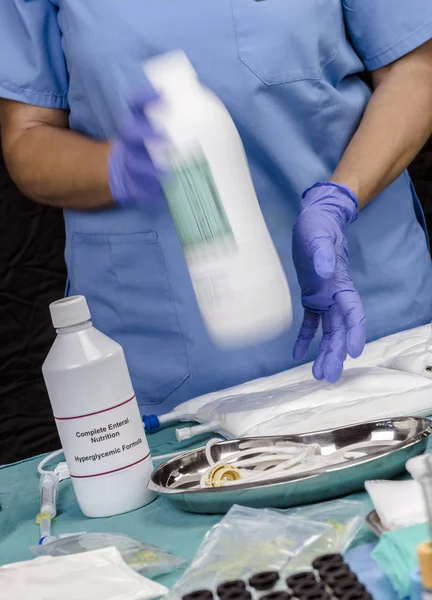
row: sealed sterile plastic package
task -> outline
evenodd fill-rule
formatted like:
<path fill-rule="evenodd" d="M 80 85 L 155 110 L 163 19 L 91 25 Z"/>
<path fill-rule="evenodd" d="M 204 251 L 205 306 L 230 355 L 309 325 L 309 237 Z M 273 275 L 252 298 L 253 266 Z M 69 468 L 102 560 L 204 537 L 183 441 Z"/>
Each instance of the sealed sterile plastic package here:
<path fill-rule="evenodd" d="M 197 589 L 206 588 L 214 589 L 218 583 L 231 579 L 246 578 L 255 573 L 268 570 L 281 571 L 296 556 L 330 530 L 330 526 L 325 524 L 288 516 L 280 512 L 267 509 L 255 509 L 234 505 L 221 521 L 208 532 L 200 546 L 191 565 L 170 592 L 169 598 L 177 598 Z"/>
<path fill-rule="evenodd" d="M 385 395 L 371 395 L 352 400 L 348 392 L 346 399 L 338 403 L 326 402 L 319 406 L 304 407 L 296 410 L 286 410 L 286 412 L 259 424 L 244 433 L 241 437 L 296 434 L 348 426 L 363 422 L 366 414 L 368 419 L 373 420 L 401 417 L 406 416 L 406 400 L 408 390 L 410 401 L 410 415 L 425 417 L 430 415 L 432 408 L 431 396 L 432 392 L 432 382 L 426 378 L 414 376 L 408 373 L 401 374 L 405 378 L 417 379 L 419 385 L 412 389 L 404 389 L 403 384 L 399 390 Z"/>
<path fill-rule="evenodd" d="M 81 533 L 59 539 L 44 545 L 29 547 L 36 556 L 62 556 L 81 553 L 114 546 L 119 552 L 122 558 L 129 567 L 138 573 L 151 577 L 156 577 L 174 571 L 185 563 L 184 559 L 163 550 L 155 546 L 143 543 L 128 536 L 108 533 Z"/>
<path fill-rule="evenodd" d="M 220 402 L 229 397 L 238 396 L 248 396 L 255 393 L 269 393 L 275 390 L 311 379 L 311 362 L 271 376 L 257 379 L 223 390 L 210 393 L 187 401 L 177 406 L 172 412 L 164 416 L 168 417 L 162 422 L 191 421 L 199 421 L 196 417 L 198 410 L 207 406 L 215 401 Z M 414 346 L 426 345 L 431 332 L 430 324 L 400 332 L 374 341 L 366 344 L 364 351 L 360 357 L 356 359 L 347 358 L 345 365 L 345 373 L 352 369 L 357 370 L 361 368 L 380 366 L 385 366 L 401 353 L 410 352 Z"/>
<path fill-rule="evenodd" d="M 212 429 L 229 438 L 247 436 L 298 433 L 323 429 L 327 427 L 344 426 L 365 420 L 364 401 L 370 404 L 370 419 L 404 415 L 406 411 L 406 398 L 401 398 L 406 392 L 415 393 L 413 410 L 418 414 L 426 414 L 430 409 L 430 395 L 432 384 L 429 379 L 404 372 L 378 367 L 372 367 L 347 370 L 337 384 L 328 384 L 322 381 L 310 380 L 267 391 L 234 395 L 212 402 L 198 409 L 195 419 L 201 423 L 212 423 Z"/>
<path fill-rule="evenodd" d="M 125 564 L 116 548 L 111 547 L 84 553 L 56 557 L 46 556 L 23 562 L 10 564 L 0 568 L 0 600 L 74 600 L 84 596 L 93 600 L 150 600 L 166 595 L 167 588 L 136 573 Z"/>
<path fill-rule="evenodd" d="M 289 516 L 325 523 L 329 526 L 329 530 L 291 561 L 287 564 L 286 572 L 301 571 L 310 568 L 313 560 L 320 555 L 331 553 L 344 553 L 349 547 L 354 538 L 363 525 L 368 509 L 366 503 L 353 500 L 340 499 L 313 505 L 304 506 L 280 511 Z"/>

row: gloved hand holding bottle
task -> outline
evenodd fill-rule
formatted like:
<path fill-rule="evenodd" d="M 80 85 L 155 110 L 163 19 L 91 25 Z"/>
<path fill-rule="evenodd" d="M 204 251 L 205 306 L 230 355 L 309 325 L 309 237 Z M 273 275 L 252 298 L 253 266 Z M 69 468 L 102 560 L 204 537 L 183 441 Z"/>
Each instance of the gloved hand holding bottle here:
<path fill-rule="evenodd" d="M 159 97 L 152 89 L 148 88 L 135 94 L 129 106 L 129 111 L 125 118 L 118 137 L 113 140 L 108 161 L 110 190 L 115 203 L 119 205 L 153 203 L 160 201 L 164 198 L 157 171 L 146 148 L 145 142 L 153 142 L 160 139 L 160 135 L 154 130 L 145 114 L 145 108 L 157 101 Z"/>
<path fill-rule="evenodd" d="M 345 228 L 358 217 L 358 201 L 354 193 L 346 186 L 328 182 L 316 184 L 304 193 L 299 217 L 293 231 L 293 258 L 301 291 L 302 303 L 305 310 L 304 318 L 294 350 L 294 358 L 299 361 L 304 358 L 321 322 L 323 335 L 313 370 L 314 377 L 319 380 L 325 379 L 332 383 L 340 379 L 347 354 L 356 359 L 362 352 L 365 344 L 366 334 L 365 316 L 361 300 L 352 280 L 349 267 L 349 259 Z"/>

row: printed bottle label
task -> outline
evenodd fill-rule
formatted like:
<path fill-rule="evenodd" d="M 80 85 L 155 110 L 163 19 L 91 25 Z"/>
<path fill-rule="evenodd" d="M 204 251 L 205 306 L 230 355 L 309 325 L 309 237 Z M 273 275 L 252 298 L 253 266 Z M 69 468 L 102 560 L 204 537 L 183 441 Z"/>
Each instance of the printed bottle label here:
<path fill-rule="evenodd" d="M 201 250 L 212 246 L 229 245 L 235 249 L 234 237 L 232 230 L 206 158 L 199 148 L 185 158 L 179 154 L 173 153 L 168 159 L 171 171 L 163 185 L 164 193 L 181 243 L 185 253 L 198 247 Z"/>
<path fill-rule="evenodd" d="M 62 418 L 55 415 L 56 422 L 69 470 L 72 478 L 84 478 L 104 475 L 119 471 L 143 462 L 149 455 L 149 450 L 135 396 L 115 405 L 115 406 L 88 414 Z"/>

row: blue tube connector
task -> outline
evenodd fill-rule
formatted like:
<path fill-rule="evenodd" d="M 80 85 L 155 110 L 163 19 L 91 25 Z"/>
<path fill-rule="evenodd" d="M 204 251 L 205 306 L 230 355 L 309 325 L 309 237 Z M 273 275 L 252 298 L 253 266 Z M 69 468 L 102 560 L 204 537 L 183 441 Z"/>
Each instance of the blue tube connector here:
<path fill-rule="evenodd" d="M 160 428 L 160 424 L 159 419 L 157 415 L 153 414 L 154 415 L 143 415 L 142 419 L 146 433 L 150 433 L 159 429 Z"/>

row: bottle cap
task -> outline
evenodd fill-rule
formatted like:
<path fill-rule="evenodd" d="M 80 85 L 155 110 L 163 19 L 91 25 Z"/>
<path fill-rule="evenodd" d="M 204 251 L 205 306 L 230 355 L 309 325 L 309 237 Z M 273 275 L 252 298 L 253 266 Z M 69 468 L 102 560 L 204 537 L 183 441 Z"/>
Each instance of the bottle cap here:
<path fill-rule="evenodd" d="M 417 552 L 421 574 L 422 581 L 423 585 L 426 589 L 430 589 L 432 586 L 432 542 L 428 541 L 420 544 L 417 548 Z"/>
<path fill-rule="evenodd" d="M 87 302 L 84 296 L 74 296 L 56 301 L 50 304 L 50 310 L 52 322 L 55 329 L 73 326 L 89 321 L 91 317 Z"/>

